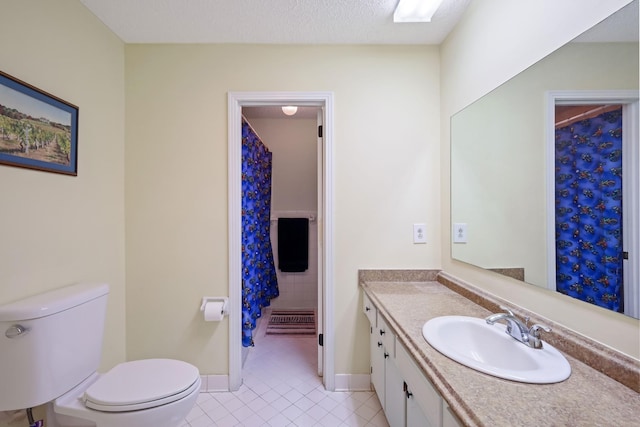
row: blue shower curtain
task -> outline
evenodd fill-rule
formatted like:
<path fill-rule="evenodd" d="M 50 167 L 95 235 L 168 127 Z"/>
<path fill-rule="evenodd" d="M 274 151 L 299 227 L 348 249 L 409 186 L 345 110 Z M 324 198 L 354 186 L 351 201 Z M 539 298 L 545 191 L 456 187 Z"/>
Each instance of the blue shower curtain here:
<path fill-rule="evenodd" d="M 269 306 L 271 300 L 279 295 L 274 259 L 270 238 L 271 190 L 272 154 L 266 147 L 248 123 L 243 118 L 242 125 L 242 344 L 246 347 L 253 346 L 253 336 L 252 332 L 255 328 L 257 319 L 261 317 L 263 307 Z"/>
<path fill-rule="evenodd" d="M 622 203 L 622 108 L 577 122 L 556 130 L 555 180 L 556 222 L 556 286 L 558 291 L 587 302 L 619 312 L 623 312 Z"/>

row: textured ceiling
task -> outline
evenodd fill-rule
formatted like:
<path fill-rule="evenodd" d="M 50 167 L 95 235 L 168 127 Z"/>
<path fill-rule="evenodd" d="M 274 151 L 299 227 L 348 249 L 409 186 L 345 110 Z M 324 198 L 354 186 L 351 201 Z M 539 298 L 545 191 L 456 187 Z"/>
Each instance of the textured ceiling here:
<path fill-rule="evenodd" d="M 126 43 L 251 43 L 274 44 L 440 44 L 455 25 L 471 0 L 444 0 L 430 23 L 413 23 L 393 24 L 393 12 L 398 0 L 162 0 L 82 0 L 80 1 Z"/>

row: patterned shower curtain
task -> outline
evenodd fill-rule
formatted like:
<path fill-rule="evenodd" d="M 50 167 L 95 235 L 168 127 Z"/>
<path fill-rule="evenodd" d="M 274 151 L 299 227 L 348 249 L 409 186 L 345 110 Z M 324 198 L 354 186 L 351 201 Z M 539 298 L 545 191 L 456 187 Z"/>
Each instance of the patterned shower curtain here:
<path fill-rule="evenodd" d="M 583 120 L 556 130 L 555 178 L 556 224 L 556 287 L 559 292 L 619 312 L 623 312 L 622 202 L 622 109 L 604 113 L 594 118 Z"/>
<path fill-rule="evenodd" d="M 269 306 L 271 300 L 279 295 L 276 273 L 270 236 L 272 153 L 268 150 L 248 123 L 243 118 L 242 125 L 242 344 L 246 347 L 253 346 L 252 332 L 255 328 L 257 319 L 261 317 L 263 307 Z"/>

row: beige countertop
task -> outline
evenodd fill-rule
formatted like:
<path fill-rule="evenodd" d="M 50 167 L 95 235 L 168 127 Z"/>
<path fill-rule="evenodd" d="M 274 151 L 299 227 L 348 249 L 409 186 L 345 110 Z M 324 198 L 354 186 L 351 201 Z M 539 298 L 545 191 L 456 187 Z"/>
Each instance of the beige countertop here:
<path fill-rule="evenodd" d="M 487 317 L 491 312 L 436 281 L 374 281 L 361 279 L 361 285 L 401 342 L 413 357 L 419 367 L 449 405 L 454 413 L 465 425 L 476 426 L 640 426 L 640 394 L 565 353 L 572 369 L 571 376 L 563 382 L 554 384 L 525 384 L 497 378 L 468 368 L 444 356 L 427 343 L 421 333 L 423 324 L 431 318 L 448 315 L 463 315 L 477 317 Z"/>

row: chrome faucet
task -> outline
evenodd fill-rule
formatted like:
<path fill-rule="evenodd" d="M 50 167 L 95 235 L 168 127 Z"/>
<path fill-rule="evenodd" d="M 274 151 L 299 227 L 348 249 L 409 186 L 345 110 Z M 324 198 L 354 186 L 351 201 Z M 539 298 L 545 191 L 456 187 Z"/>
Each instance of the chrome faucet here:
<path fill-rule="evenodd" d="M 535 349 L 542 349 L 543 347 L 540 337 L 540 330 L 547 332 L 551 332 L 551 328 L 539 324 L 535 324 L 529 328 L 528 325 L 529 318 L 527 316 L 524 322 L 517 318 L 509 308 L 502 306 L 499 307 L 506 312 L 491 315 L 485 319 L 488 324 L 492 325 L 498 321 L 503 320 L 507 323 L 506 333 L 510 335 L 515 339 L 528 346 Z"/>

